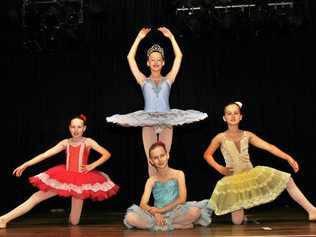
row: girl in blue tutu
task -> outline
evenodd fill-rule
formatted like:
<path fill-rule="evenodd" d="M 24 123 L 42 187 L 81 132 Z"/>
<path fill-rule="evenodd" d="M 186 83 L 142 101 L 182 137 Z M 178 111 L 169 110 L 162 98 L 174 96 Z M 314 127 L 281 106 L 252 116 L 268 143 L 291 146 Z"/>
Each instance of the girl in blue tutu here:
<path fill-rule="evenodd" d="M 180 170 L 173 169 L 168 166 L 169 154 L 164 143 L 158 141 L 149 148 L 150 163 L 156 170 L 156 174 L 148 178 L 145 186 L 143 194 L 141 199 L 140 206 L 134 205 L 128 208 L 127 212 L 124 219 L 124 224 L 129 228 L 133 228 L 146 229 L 154 231 L 168 231 L 176 229 L 182 229 L 193 228 L 193 224 L 199 224 L 203 226 L 208 226 L 211 222 L 211 209 L 207 208 L 208 200 L 199 201 L 199 202 L 194 201 L 186 202 L 187 193 L 184 173 Z M 154 200 L 154 204 L 150 206 L 149 201 L 152 193 Z"/>
<path fill-rule="evenodd" d="M 316 221 L 316 209 L 306 198 L 294 182 L 289 173 L 284 172 L 265 166 L 259 166 L 253 167 L 249 157 L 248 148 L 249 144 L 267 151 L 280 158 L 285 160 L 293 168 L 294 172 L 298 172 L 299 166 L 297 162 L 288 154 L 271 144 L 258 137 L 252 132 L 239 129 L 239 124 L 242 119 L 241 106 L 243 105 L 239 102 L 233 102 L 225 106 L 223 120 L 227 123 L 228 129 L 216 135 L 211 141 L 204 154 L 204 158 L 208 163 L 211 166 L 220 173 L 225 176 L 218 181 L 209 201 L 209 207 L 213 209 L 216 215 L 221 215 L 231 213 L 233 224 L 241 224 L 244 220 L 244 210 L 255 206 L 273 201 L 286 189 L 292 198 L 307 211 L 309 220 Z M 223 166 L 215 161 L 213 155 L 219 147 L 227 165 Z"/>
<path fill-rule="evenodd" d="M 196 122 L 206 118 L 208 114 L 193 110 L 170 109 L 169 99 L 171 88 L 175 80 L 180 68 L 182 60 L 182 52 L 172 32 L 167 27 L 159 27 L 157 30 L 170 40 L 174 53 L 174 58 L 172 68 L 166 75 L 162 75 L 161 72 L 165 64 L 165 55 L 164 50 L 160 45 L 156 44 L 152 45 L 147 51 L 147 65 L 151 74 L 147 76 L 141 72 L 135 59 L 137 49 L 140 43 L 152 29 L 148 28 L 144 28 L 140 30 L 129 52 L 127 57 L 130 69 L 134 77 L 141 88 L 144 100 L 144 109 L 126 114 L 117 114 L 107 117 L 107 122 L 115 123 L 123 126 L 142 127 L 142 136 L 144 149 L 148 160 L 149 158 L 148 150 L 151 145 L 158 140 L 163 141 L 166 145 L 168 153 L 171 148 L 173 133 L 173 126 L 179 126 L 188 123 Z M 153 175 L 155 170 L 148 161 L 148 171 L 149 175 Z"/>

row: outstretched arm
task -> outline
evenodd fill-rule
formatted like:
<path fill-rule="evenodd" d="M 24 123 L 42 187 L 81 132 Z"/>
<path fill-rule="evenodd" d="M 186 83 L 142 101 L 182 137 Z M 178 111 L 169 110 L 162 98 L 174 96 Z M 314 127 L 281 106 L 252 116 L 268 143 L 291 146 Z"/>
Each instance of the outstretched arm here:
<path fill-rule="evenodd" d="M 173 83 L 179 71 L 181 64 L 183 55 L 179 46 L 174 36 L 168 28 L 164 27 L 159 27 L 158 30 L 163 33 L 164 36 L 170 39 L 173 49 L 175 56 L 174 60 L 173 65 L 170 71 L 166 76 L 169 81 Z"/>
<path fill-rule="evenodd" d="M 218 148 L 219 148 L 221 144 L 221 140 L 222 134 L 219 134 L 215 136 L 211 141 L 203 156 L 207 163 L 224 176 L 229 175 L 233 173 L 233 168 L 231 167 L 225 167 L 216 162 L 213 156 L 213 155 Z"/>
<path fill-rule="evenodd" d="M 13 175 L 20 177 L 25 169 L 42 161 L 60 152 L 65 149 L 66 145 L 65 145 L 67 141 L 65 140 L 63 140 L 53 147 L 43 153 L 40 154 L 36 156 L 28 161 L 24 163 L 18 167 L 13 171 Z"/>
<path fill-rule="evenodd" d="M 291 156 L 274 145 L 267 142 L 260 138 L 256 135 L 253 133 L 248 131 L 248 133 L 250 138 L 249 143 L 259 148 L 267 151 L 278 157 L 287 161 L 288 161 L 289 165 L 293 168 L 294 172 L 298 172 L 299 170 L 299 166 L 295 159 L 291 157 Z"/>
<path fill-rule="evenodd" d="M 130 69 L 138 84 L 142 86 L 144 82 L 145 78 L 145 76 L 139 69 L 136 61 L 135 58 L 138 46 L 140 42 L 148 33 L 151 29 L 149 28 L 142 28 L 139 32 L 134 42 L 133 43 L 131 48 L 127 56 L 128 61 Z"/>
<path fill-rule="evenodd" d="M 88 138 L 87 141 L 87 145 L 91 147 L 94 150 L 101 154 L 101 157 L 92 163 L 91 163 L 88 165 L 81 165 L 80 170 L 81 168 L 81 172 L 86 173 L 94 169 L 108 160 L 111 156 L 110 152 L 100 145 L 97 142 L 90 138 Z"/>

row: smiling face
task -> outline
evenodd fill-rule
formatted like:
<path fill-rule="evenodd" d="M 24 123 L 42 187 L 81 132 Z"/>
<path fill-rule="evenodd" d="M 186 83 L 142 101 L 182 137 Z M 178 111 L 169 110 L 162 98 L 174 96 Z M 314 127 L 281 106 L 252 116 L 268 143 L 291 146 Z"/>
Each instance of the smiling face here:
<path fill-rule="evenodd" d="M 160 71 L 161 71 L 163 66 L 164 66 L 164 60 L 162 56 L 159 52 L 152 52 L 148 57 L 147 64 L 150 68 L 150 70 L 155 72 Z"/>
<path fill-rule="evenodd" d="M 240 107 L 236 104 L 232 103 L 232 104 L 227 105 L 224 110 L 224 114 L 223 119 L 228 125 L 238 125 L 242 118 L 242 113 L 241 115 Z"/>
<path fill-rule="evenodd" d="M 86 127 L 83 120 L 79 118 L 75 118 L 73 119 L 72 119 L 69 125 L 69 130 L 73 138 L 81 138 L 83 134 L 86 129 Z"/>
<path fill-rule="evenodd" d="M 163 146 L 157 146 L 152 149 L 151 149 L 149 154 L 150 158 L 150 162 L 154 167 L 158 169 L 162 169 L 168 166 L 168 163 L 169 155 Z"/>

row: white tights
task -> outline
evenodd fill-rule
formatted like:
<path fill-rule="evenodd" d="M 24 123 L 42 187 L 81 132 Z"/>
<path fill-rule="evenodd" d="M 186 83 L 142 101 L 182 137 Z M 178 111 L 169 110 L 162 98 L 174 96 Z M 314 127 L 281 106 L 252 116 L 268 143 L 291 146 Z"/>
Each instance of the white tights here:
<path fill-rule="evenodd" d="M 55 192 L 47 191 L 49 192 L 38 191 L 31 196 L 24 202 L 17 207 L 12 210 L 4 215 L 0 217 L 0 228 L 5 228 L 7 223 L 16 218 L 19 217 L 28 212 L 35 206 L 41 202 L 57 195 L 56 194 Z M 75 198 L 72 198 L 71 205 L 71 210 L 69 218 L 69 222 L 74 225 L 76 225 L 79 223 L 83 204 L 83 200 Z"/>

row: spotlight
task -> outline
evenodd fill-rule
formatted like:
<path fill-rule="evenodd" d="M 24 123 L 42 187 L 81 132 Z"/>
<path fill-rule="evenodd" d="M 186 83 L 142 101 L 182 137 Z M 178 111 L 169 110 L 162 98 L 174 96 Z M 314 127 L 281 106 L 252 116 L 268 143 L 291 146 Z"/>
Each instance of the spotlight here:
<path fill-rule="evenodd" d="M 83 22 L 83 0 L 23 0 L 22 7 L 22 23 L 24 31 L 24 45 L 39 45 L 38 49 L 45 50 L 50 45 L 55 46 L 48 48 L 55 50 L 58 45 L 59 35 L 62 35 L 63 31 L 76 30 Z"/>

